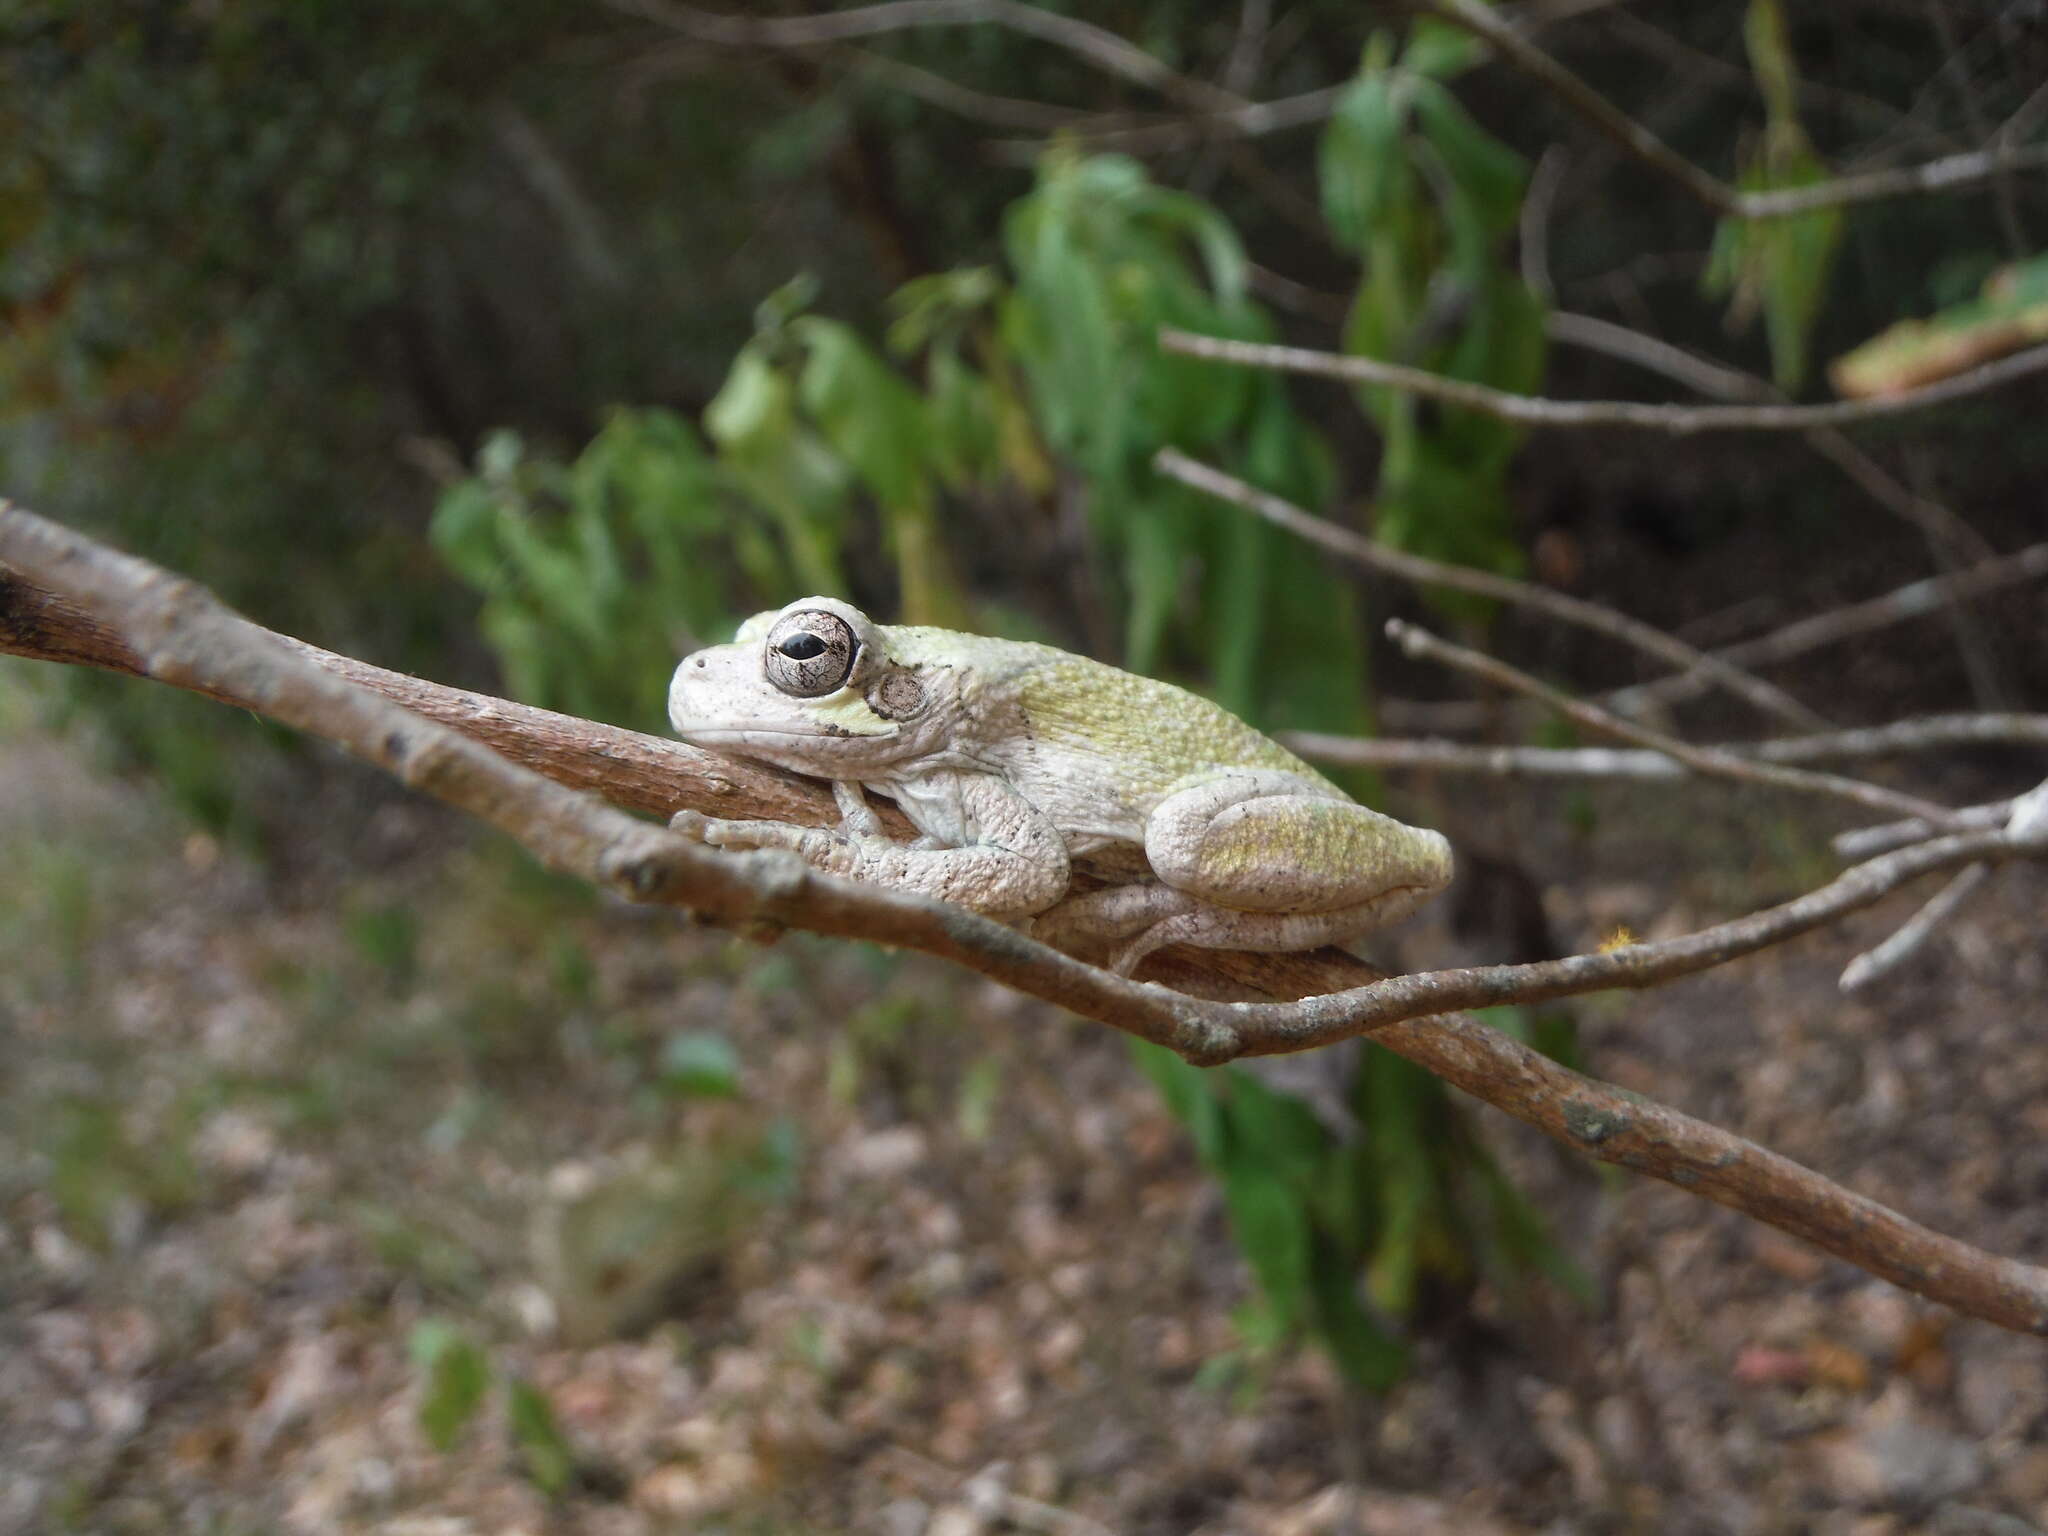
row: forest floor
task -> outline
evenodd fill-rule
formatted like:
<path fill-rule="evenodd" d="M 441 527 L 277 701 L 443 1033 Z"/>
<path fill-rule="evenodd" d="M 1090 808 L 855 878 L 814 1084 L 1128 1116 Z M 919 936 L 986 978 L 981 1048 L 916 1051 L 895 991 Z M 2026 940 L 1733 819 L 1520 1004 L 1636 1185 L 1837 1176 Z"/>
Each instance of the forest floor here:
<path fill-rule="evenodd" d="M 1673 1187 L 1602 1172 L 1477 1108 L 1474 1115 L 1594 1281 L 1595 1301 L 1484 1286 L 1417 1340 L 1412 1376 L 1378 1400 L 1350 1396 L 1314 1349 L 1252 1350 L 1232 1319 L 1252 1289 L 1216 1190 L 1120 1038 L 938 964 L 795 936 L 765 950 L 574 892 L 427 808 L 340 771 L 304 810 L 308 843 L 283 874 L 187 828 L 152 787 L 113 776 L 85 736 L 46 731 L 19 670 L 0 677 L 0 1528 L 0 1532 L 771 1533 L 1293 1536 L 1451 1532 L 2019 1533 L 2048 1527 L 2048 1344 L 1964 1321 Z M 1735 1129 L 1998 1254 L 2048 1259 L 2048 870 L 2010 870 L 1878 997 L 1844 1001 L 1834 978 L 1925 895 L 1682 984 L 1577 1005 L 1587 1069 Z M 1551 793 L 1436 785 L 1436 825 L 1533 873 L 1555 939 L 1582 949 L 1623 925 L 1659 937 L 1794 891 L 1828 866 L 1813 808 L 1721 790 Z M 1399 957 L 1432 964 L 1453 948 L 1436 918 L 1398 937 Z"/>

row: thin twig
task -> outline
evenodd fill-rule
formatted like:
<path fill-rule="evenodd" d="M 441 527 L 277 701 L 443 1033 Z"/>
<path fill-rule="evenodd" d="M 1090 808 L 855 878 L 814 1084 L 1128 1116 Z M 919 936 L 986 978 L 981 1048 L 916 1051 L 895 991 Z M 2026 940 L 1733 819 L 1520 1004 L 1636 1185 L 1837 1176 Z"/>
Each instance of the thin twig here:
<path fill-rule="evenodd" d="M 1673 380 L 1717 400 L 1788 403 L 1768 382 L 1722 364 L 1707 361 L 1650 335 L 1591 316 L 1554 312 L 1546 316 L 1546 333 L 1551 339 L 1622 359 Z M 1945 505 L 1906 488 L 1837 428 L 1810 428 L 1802 434 L 1811 448 L 1836 466 L 1884 508 L 1922 531 L 1944 550 L 1971 561 L 1985 559 L 1992 553 L 1984 538 Z"/>
<path fill-rule="evenodd" d="M 1573 697 L 1504 662 L 1444 640 L 1417 625 L 1396 619 L 1387 621 L 1386 633 L 1411 657 L 1451 666 L 1506 689 L 1537 699 L 1583 726 L 1664 753 L 1697 772 L 1750 783 L 1844 799 L 1873 811 L 1918 816 L 1941 825 L 1948 810 L 1918 797 L 1847 777 L 1757 761 L 1721 749 L 1695 745 L 1610 713 L 1598 706 Z"/>
<path fill-rule="evenodd" d="M 1135 155 L 1175 150 L 1225 132 L 1239 138 L 1253 138 L 1322 122 L 1331 116 L 1351 87 L 1348 82 L 1261 102 L 1251 102 L 1232 108 L 1193 113 L 1177 121 L 1129 126 L 1077 124 L 1068 129 L 1069 136 L 1095 148 L 1119 150 Z M 1043 139 L 997 141 L 988 147 L 993 157 L 1006 162 L 1029 163 L 1043 154 L 1047 145 Z"/>
<path fill-rule="evenodd" d="M 1057 46 L 1103 70 L 1205 112 L 1229 113 L 1252 105 L 1229 91 L 1175 71 L 1152 54 L 1102 27 L 1016 0 L 887 0 L 881 4 L 809 16 L 782 17 L 716 13 L 667 0 L 608 0 L 616 8 L 654 22 L 696 42 L 723 47 L 807 48 L 851 41 L 915 27 L 991 24 Z"/>
<path fill-rule="evenodd" d="M 1659 750 L 1592 747 L 1570 748 L 1468 744 L 1438 739 L 1365 738 L 1309 732 L 1284 732 L 1281 743 L 1309 760 L 1335 765 L 1511 776 L 1667 780 L 1687 776 L 1688 767 Z M 1747 743 L 1722 743 L 1713 749 L 1760 762 L 1790 764 L 1889 756 L 1970 744 L 2048 745 L 2048 715 L 1966 714 L 1922 717 L 1879 726 Z"/>
<path fill-rule="evenodd" d="M 965 87 L 945 77 L 873 50 L 849 47 L 845 50 L 860 74 L 964 118 L 1002 128 L 1050 134 L 1076 130 L 1082 124 L 1112 125 L 1109 119 L 1032 100 L 999 96 Z"/>
<path fill-rule="evenodd" d="M 2016 260 L 2026 256 L 2031 249 L 2019 219 L 2014 181 L 2009 165 L 2000 164 L 1993 176 L 1993 199 L 2009 258 Z M 2001 148 L 2008 142 L 2003 132 L 1993 134 L 1984 116 L 1976 81 L 1957 81 L 1954 93 L 1968 130 L 1977 141 Z M 1963 53 L 1948 15 L 1945 0 L 1924 0 L 1924 6 L 1943 58 L 1956 59 Z"/>
<path fill-rule="evenodd" d="M 2048 344 L 2026 349 L 1916 390 L 1894 395 L 1808 405 L 1773 404 L 1696 406 L 1620 401 L 1567 401 L 1518 394 L 1378 359 L 1272 344 L 1245 342 L 1162 327 L 1157 338 L 1163 350 L 1251 367 L 1331 378 L 1345 382 L 1393 388 L 1523 425 L 1570 428 L 1631 428 L 1684 436 L 1717 431 L 1800 431 L 1879 420 L 1932 408 L 1988 391 L 2048 369 Z"/>
<path fill-rule="evenodd" d="M 1700 357 L 1654 336 L 1598 317 L 1554 310 L 1545 315 L 1545 335 L 1552 340 L 1621 359 L 1675 381 L 1711 398 L 1727 401 L 1768 401 L 1774 395 L 1768 386 L 1748 373 Z"/>
<path fill-rule="evenodd" d="M 1804 729 L 1825 729 L 1826 720 L 1779 688 L 1729 665 L 1661 630 L 1612 609 L 1505 576 L 1441 562 L 1389 547 L 1316 517 L 1284 499 L 1228 475 L 1169 447 L 1155 455 L 1154 468 L 1171 478 L 1254 513 L 1303 538 L 1366 567 L 1411 582 L 1452 588 L 1542 613 L 1552 618 L 1609 636 L 1681 669 L 1707 668 L 1721 686 L 1773 716 Z"/>
<path fill-rule="evenodd" d="M 2003 587 L 2048 575 L 2048 543 L 2040 543 L 1945 575 L 1919 579 L 1879 596 L 1798 620 L 1757 638 L 1716 649 L 1710 655 L 1741 668 L 1780 663 L 1838 642 L 1911 619 L 1941 612 L 1946 607 Z M 1682 675 L 1619 690 L 1605 700 L 1610 707 L 1632 712 L 1651 706 L 1672 703 L 1704 692 L 1712 681 L 1704 677 Z"/>
<path fill-rule="evenodd" d="M 1839 990 L 1848 995 L 1867 988 L 1914 955 L 1991 875 L 1989 866 L 1978 864 L 1965 867 L 1919 909 L 1914 916 L 1880 944 L 1860 954 L 1845 967 L 1838 981 Z"/>
<path fill-rule="evenodd" d="M 1567 106 L 1631 156 L 1683 187 L 1700 202 L 1718 214 L 1749 219 L 1784 217 L 1826 208 L 1910 195 L 1957 190 L 2018 171 L 2048 167 L 2048 144 L 2019 146 L 1998 135 L 1988 147 L 1912 166 L 1833 178 L 1800 187 L 1743 191 L 1685 159 L 1642 123 L 1635 121 L 1480 0 L 1420 0 L 1421 7 L 1491 43 L 1510 63 L 1539 81 Z"/>
<path fill-rule="evenodd" d="M 1838 856 L 1850 860 L 1863 860 L 1928 840 L 1948 830 L 1973 830 L 2006 826 L 2018 801 L 2003 799 L 1952 810 L 1946 829 L 1919 817 L 1842 831 L 1831 838 L 1831 846 Z"/>
<path fill-rule="evenodd" d="M 1907 883 L 1972 862 L 2048 857 L 2048 819 L 1933 840 L 1858 866 L 1805 897 L 1677 939 L 1547 962 L 1387 978 L 1291 1003 L 1217 1003 L 1113 976 L 948 904 L 823 876 L 786 853 L 714 853 L 534 775 L 475 742 L 344 680 L 221 606 L 197 586 L 0 503 L 0 559 L 20 576 L 0 586 L 0 648 L 33 655 L 51 607 L 70 603 L 88 616 L 52 643 L 75 661 L 94 646 L 94 620 L 148 676 L 227 698 L 337 743 L 413 785 L 510 832 L 545 862 L 638 901 L 695 907 L 722 923 L 779 923 L 922 950 L 961 963 L 1025 992 L 1205 1061 L 1302 1049 L 1364 1034 L 1498 1108 L 1595 1157 L 1656 1176 L 1781 1228 L 1921 1295 L 2007 1328 L 2048 1334 L 2048 1272 L 1947 1238 L 1729 1132 L 1584 1077 L 1452 1010 L 1658 983 L 1753 952 L 1867 907 Z M 1373 974 L 1349 957 L 1203 956 L 1211 981 L 1252 974 L 1297 983 Z M 736 764 L 734 784 L 753 771 Z"/>
<path fill-rule="evenodd" d="M 1918 579 L 1880 596 L 1804 618 L 1763 635 L 1708 652 L 1715 659 L 1746 667 L 1778 664 L 1843 641 L 1941 611 L 1944 606 L 2048 574 L 2048 542 L 1986 560 L 1950 575 Z M 1470 731 L 1486 728 L 1501 713 L 1494 703 L 1479 701 L 1420 701 L 1386 698 L 1379 703 L 1383 717 L 1405 733 Z M 1598 702 L 1617 712 L 1634 716 L 1700 696 L 1716 685 L 1705 673 L 1689 671 L 1647 683 L 1627 686 L 1601 696 Z"/>

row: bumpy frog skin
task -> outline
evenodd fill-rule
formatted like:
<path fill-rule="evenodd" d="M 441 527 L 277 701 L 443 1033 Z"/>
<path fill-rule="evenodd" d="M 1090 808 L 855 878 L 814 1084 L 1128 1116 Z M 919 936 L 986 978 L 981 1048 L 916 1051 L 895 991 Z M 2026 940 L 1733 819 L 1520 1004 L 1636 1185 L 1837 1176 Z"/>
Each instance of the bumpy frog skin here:
<path fill-rule="evenodd" d="M 821 870 L 952 901 L 1014 924 L 1062 950 L 1108 954 L 1123 974 L 1164 945 L 1286 952 L 1344 940 L 1404 917 L 1449 883 L 1453 859 L 1446 839 L 1361 806 L 1278 745 L 1214 704 L 1183 690 L 1049 647 L 931 628 L 878 625 L 847 603 L 816 596 L 746 621 L 734 641 L 684 657 L 672 680 L 668 706 L 676 733 L 694 745 L 831 780 L 844 817 L 839 831 L 680 812 L 672 828 L 716 847 L 790 849 Z M 922 836 L 909 844 L 888 839 L 861 793 L 865 785 L 894 798 Z M 1070 895 L 1077 868 L 1110 883 Z"/>

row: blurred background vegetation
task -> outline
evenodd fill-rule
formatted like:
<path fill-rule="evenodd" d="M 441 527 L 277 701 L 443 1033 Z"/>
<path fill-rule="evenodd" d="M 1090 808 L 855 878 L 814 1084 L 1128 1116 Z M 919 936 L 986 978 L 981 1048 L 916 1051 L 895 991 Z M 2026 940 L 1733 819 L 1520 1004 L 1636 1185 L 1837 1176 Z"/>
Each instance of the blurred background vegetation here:
<path fill-rule="evenodd" d="M 1154 452 L 1173 446 L 1402 548 L 1579 590 L 1678 629 L 1771 591 L 1789 614 L 1952 561 L 1796 441 L 1541 437 L 1472 413 L 1161 354 L 1157 327 L 1354 350 L 1525 393 L 1668 398 L 1669 387 L 1602 353 L 1555 345 L 1558 312 L 1588 313 L 1717 357 L 1813 398 L 1831 360 L 1902 319 L 1966 304 L 2048 226 L 2042 177 L 1748 226 L 1719 224 L 1444 23 L 1353 3 L 1052 5 L 1145 50 L 1182 84 L 1148 90 L 1080 51 L 997 24 L 910 27 L 815 47 L 728 44 L 701 11 L 546 2 L 165 4 L 75 0 L 0 14 L 0 481 L 12 495 L 204 580 L 262 622 L 366 659 L 653 731 L 673 659 L 756 609 L 824 590 L 888 616 L 1046 639 L 1204 689 L 1262 726 L 1368 731 L 1383 693 L 1451 690 L 1374 654 L 1378 621 L 1420 608 L 1513 658 L 1594 686 L 1630 680 L 1630 659 L 1456 598 L 1371 584 L 1264 524 L 1151 473 Z M 1412 1336 L 1541 1271 L 1582 1295 L 1586 1284 L 1442 1089 L 1396 1061 L 1358 1056 L 1330 1108 L 1247 1076 L 1141 1063 L 1214 1176 L 1257 1287 L 1236 1325 L 1255 1362 L 1306 1330 L 1357 1388 L 1390 1387 Z M 1778 186 L 1975 148 L 2048 78 L 2048 26 L 2021 5 L 1531 4 L 1509 14 L 1682 152 L 1741 186 Z M 715 1016 L 678 1031 L 597 1017 L 600 963 L 565 936 L 510 994 L 469 999 L 448 1036 L 464 1087 L 426 1132 L 457 1145 L 489 1118 L 500 1052 L 535 1069 L 596 1039 L 634 1065 L 605 1080 L 647 1114 L 700 1113 L 687 1158 L 630 1174 L 622 1205 L 568 1200 L 541 1265 L 572 1298 L 611 1242 L 638 1252 L 668 1233 L 658 1282 L 792 1190 L 806 1152 L 785 1119 L 735 1115 L 731 1034 Z M 160 690 L 68 677 L 38 707 L 85 717 L 110 760 L 156 774 L 191 825 L 284 880 L 348 864 L 350 833 L 306 821 L 324 795 L 363 809 L 386 793 L 259 725 Z M 2038 528 L 2048 450 L 2033 389 L 1865 435 L 1898 480 L 1958 508 L 1992 546 Z M 206 1197 L 190 1161 L 143 1154 L 115 1106 L 88 1093 L 42 1124 L 63 1228 L 83 1244 L 113 1243 L 123 1202 L 172 1213 Z M 346 961 L 278 981 L 305 1030 L 423 987 L 432 901 L 481 901 L 472 871 L 343 911 Z M 1942 652 L 1868 679 L 1872 714 L 1978 694 L 2040 696 L 2043 648 L 1997 640 L 1987 675 Z M 51 996 L 75 996 L 105 893 L 49 840 L 19 944 L 71 955 Z M 350 1025 L 353 1057 L 237 1093 L 286 1094 L 289 1127 L 341 1122 L 405 1043 Z M 489 1396 L 490 1366 L 451 1324 L 413 1337 L 434 1443 L 448 1445 Z M 480 1284 L 462 1245 L 397 1204 L 365 1199 L 357 1223 L 458 1306 Z M 1265 100 L 1328 93 L 1295 127 L 1245 138 L 1203 127 L 1189 81 Z M 572 1476 L 543 1394 L 516 1380 L 505 1409 L 535 1484 L 558 1492 Z M 828 1052 L 842 1097 L 906 1027 L 884 988 Z M 515 935 L 592 930 L 574 896 L 496 869 L 531 899 L 498 912 Z M 997 1077 L 970 1063 L 955 1086 L 964 1121 L 1001 1113 Z M 657 1315 L 634 1279 L 618 1306 L 572 1324 L 595 1335 Z M 772 956 L 741 986 L 801 989 L 806 968 Z M 1492 958 L 1536 957 L 1527 923 L 1494 928 Z M 394 859 L 469 859 L 444 831 Z M 1561 1020 L 1503 1019 L 1569 1052 Z"/>

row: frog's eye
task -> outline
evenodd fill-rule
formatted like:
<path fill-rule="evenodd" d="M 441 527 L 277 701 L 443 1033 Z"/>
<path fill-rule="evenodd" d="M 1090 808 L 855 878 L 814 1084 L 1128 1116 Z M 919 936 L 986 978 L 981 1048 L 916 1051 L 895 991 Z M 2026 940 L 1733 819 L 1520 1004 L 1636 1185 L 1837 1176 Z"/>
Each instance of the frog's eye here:
<path fill-rule="evenodd" d="M 808 698 L 829 694 L 844 685 L 852 671 L 859 642 L 853 630 L 841 617 L 823 610 L 805 610 L 783 616 L 769 632 L 763 651 L 765 673 L 778 690 L 795 697 Z"/>

